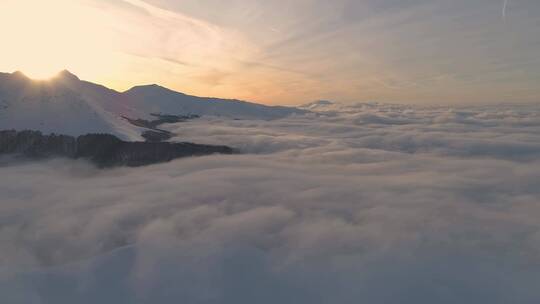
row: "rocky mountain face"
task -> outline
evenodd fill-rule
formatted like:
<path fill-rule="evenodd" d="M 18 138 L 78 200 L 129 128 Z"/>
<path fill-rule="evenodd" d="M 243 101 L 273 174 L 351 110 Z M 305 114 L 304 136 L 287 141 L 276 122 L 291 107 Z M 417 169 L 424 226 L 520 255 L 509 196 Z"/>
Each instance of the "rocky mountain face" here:
<path fill-rule="evenodd" d="M 64 157 L 74 159 L 86 159 L 101 167 L 129 166 L 134 167 L 170 161 L 181 157 L 200 156 L 214 154 L 232 154 L 236 152 L 231 148 L 226 146 L 201 145 L 190 143 L 144 142 L 127 142 L 108 134 L 89 134 L 76 137 L 63 135 L 44 135 L 38 131 L 22 131 L 9 130 L 0 132 L 0 154 L 14 154 L 33 159 L 39 159 L 53 157 Z"/>

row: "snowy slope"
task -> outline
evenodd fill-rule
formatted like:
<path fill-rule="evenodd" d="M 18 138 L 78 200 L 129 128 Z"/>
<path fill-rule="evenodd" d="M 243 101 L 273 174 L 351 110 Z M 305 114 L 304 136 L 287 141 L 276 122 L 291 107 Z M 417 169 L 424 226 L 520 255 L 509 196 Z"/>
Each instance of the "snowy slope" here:
<path fill-rule="evenodd" d="M 79 87 L 80 81 L 74 75 L 64 72 L 51 81 L 33 81 L 19 72 L 11 74 L 0 74 L 0 129 L 12 129 L 21 130 L 26 129 L 39 130 L 45 133 L 56 133 L 76 136 L 89 133 L 109 133 L 127 140 L 140 140 L 140 130 L 111 112 L 104 109 L 99 103 L 80 92 Z"/>
<path fill-rule="evenodd" d="M 203 98 L 187 95 L 154 85 L 135 87 L 127 92 L 121 93 L 90 82 L 82 81 L 76 76 L 67 71 L 63 71 L 53 79 L 46 81 L 34 81 L 19 72 L 10 74 L 0 73 L 0 129 L 12 129 L 21 130 L 26 129 L 39 130 L 47 134 L 57 133 L 75 136 L 90 133 L 109 133 L 127 140 L 140 140 L 143 129 L 132 125 L 123 117 L 149 119 L 152 113 L 179 115 L 190 114 L 220 116 L 233 118 L 270 119 L 281 118 L 296 113 L 304 113 L 304 110 L 282 107 L 272 107 L 240 101 L 211 98 Z"/>
<path fill-rule="evenodd" d="M 124 94 L 136 108 L 144 112 L 149 113 L 178 114 L 194 114 L 204 116 L 222 116 L 231 118 L 252 119 L 262 119 L 266 120 L 282 118 L 294 114 L 301 114 L 305 112 L 296 108 L 273 106 L 268 106 L 236 100 L 198 97 L 184 94 L 156 85 L 148 85 L 144 86 L 137 86 L 125 92 Z"/>

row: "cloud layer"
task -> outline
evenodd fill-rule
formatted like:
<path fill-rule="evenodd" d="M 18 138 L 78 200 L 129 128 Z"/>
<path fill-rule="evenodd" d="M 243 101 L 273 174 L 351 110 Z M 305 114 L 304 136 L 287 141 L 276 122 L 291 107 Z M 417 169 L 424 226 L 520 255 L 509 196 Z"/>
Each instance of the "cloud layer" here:
<path fill-rule="evenodd" d="M 178 140 L 192 140 L 205 143 L 235 145 L 248 154 L 184 159 L 167 164 L 135 169 L 98 170 L 87 163 L 63 160 L 15 164 L 4 159 L 0 163 L 0 301 L 8 303 L 433 303 L 538 303 L 540 297 L 536 286 L 540 276 L 540 210 L 538 203 L 540 196 L 540 112 L 537 107 L 502 107 L 455 109 L 362 104 L 346 108 L 329 107 L 317 114 L 268 122 L 208 119 L 167 126 L 179 134 Z"/>

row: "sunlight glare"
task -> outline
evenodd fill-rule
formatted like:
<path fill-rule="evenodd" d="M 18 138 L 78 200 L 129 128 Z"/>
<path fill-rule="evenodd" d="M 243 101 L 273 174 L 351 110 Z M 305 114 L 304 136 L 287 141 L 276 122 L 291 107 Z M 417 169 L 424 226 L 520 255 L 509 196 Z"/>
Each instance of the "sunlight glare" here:
<path fill-rule="evenodd" d="M 6 0 L 0 2 L 0 18 L 5 26 L 0 27 L 0 35 L 3 41 L 2 52 L 4 60 L 0 70 L 11 71 L 21 71 L 30 78 L 41 79 L 47 79 L 55 76 L 60 71 L 66 69 L 89 76 L 103 71 L 107 67 L 114 66 L 114 57 L 110 54 L 114 52 L 114 44 L 110 34 L 104 28 L 104 24 L 110 24 L 110 20 L 93 7 L 77 1 L 58 0 L 44 1 L 22 0 Z"/>

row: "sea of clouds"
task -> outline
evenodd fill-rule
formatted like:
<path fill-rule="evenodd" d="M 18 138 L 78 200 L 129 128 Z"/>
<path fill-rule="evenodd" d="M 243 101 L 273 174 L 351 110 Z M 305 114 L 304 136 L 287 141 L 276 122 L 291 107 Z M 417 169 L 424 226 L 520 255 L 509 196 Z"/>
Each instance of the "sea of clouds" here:
<path fill-rule="evenodd" d="M 59 159 L 37 162 L 16 162 L 4 157 L 0 162 L 0 303 L 340 303 L 439 303 L 540 303 L 540 106 L 498 106 L 461 108 L 423 107 L 371 104 L 344 106 L 329 105 L 313 106 L 319 112 L 272 121 L 233 120 L 213 117 L 165 126 L 178 135 L 174 140 L 229 145 L 242 150 L 242 155 L 191 158 L 140 168 L 97 169 L 86 162 Z"/>

